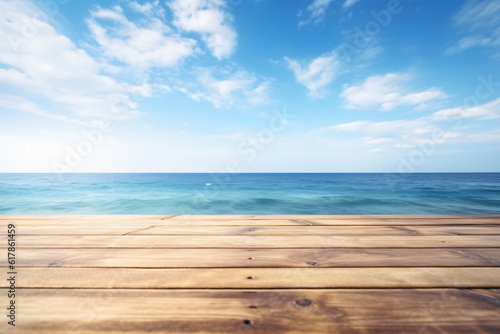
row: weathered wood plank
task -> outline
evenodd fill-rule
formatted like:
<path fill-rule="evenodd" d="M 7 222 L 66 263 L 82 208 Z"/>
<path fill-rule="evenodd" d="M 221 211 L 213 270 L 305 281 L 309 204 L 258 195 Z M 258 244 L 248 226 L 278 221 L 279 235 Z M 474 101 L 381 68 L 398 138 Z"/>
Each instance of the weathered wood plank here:
<path fill-rule="evenodd" d="M 339 219 L 353 220 L 369 218 L 396 219 L 422 219 L 420 218 L 435 219 L 445 218 L 450 219 L 500 219 L 500 214 L 482 214 L 438 215 L 426 214 L 428 215 L 412 214 L 378 215 L 286 215 L 11 215 L 8 214 L 4 215 L 0 215 L 0 220 L 19 219 L 42 220 L 71 220 L 80 219 L 89 220 L 87 219 L 105 220 L 111 218 L 122 221 L 131 220 L 166 220 L 164 219 L 178 220 L 190 219 L 197 220 L 214 220 L 255 219 L 262 219 L 266 220 L 271 219 Z"/>
<path fill-rule="evenodd" d="M 182 332 L 213 333 L 250 331 L 261 333 L 391 333 L 418 332 L 441 333 L 500 333 L 500 249 L 500 215 L 277 215 L 263 216 L 241 215 L 221 216 L 129 215 L 109 216 L 0 216 L 0 228 L 13 221 L 17 225 L 18 327 L 6 327 L 6 321 L 0 323 L 0 333 L 146 333 Z M 0 232 L 0 248 L 6 249 L 6 235 Z M 6 258 L 0 258 L 0 266 L 7 267 Z M 7 280 L 2 280 L 0 287 L 7 287 Z M 494 288 L 489 290 L 474 290 L 469 288 Z"/>
<path fill-rule="evenodd" d="M 361 226 L 365 225 L 384 226 L 421 225 L 481 225 L 485 224 L 494 225 L 500 225 L 500 215 L 378 215 L 345 216 L 337 215 L 309 215 L 235 216 L 163 216 L 119 215 L 90 215 L 80 216 L 74 215 L 52 216 L 18 215 L 0 215 L 0 227 L 12 222 L 19 226 L 36 226 L 83 225 L 100 226 L 104 224 L 149 226 L 154 225 L 177 226 L 195 226 L 199 225 L 210 226 L 268 226 L 272 225 L 283 226 L 318 225 Z"/>
<path fill-rule="evenodd" d="M 493 249 L 489 249 L 485 248 L 487 249 L 468 249 L 462 250 L 462 254 L 464 254 L 470 256 L 472 255 L 481 259 L 489 262 L 496 265 L 500 265 L 500 249 L 497 248 Z"/>
<path fill-rule="evenodd" d="M 139 230 L 130 234 L 153 235 L 261 235 L 291 236 L 306 235 L 350 235 L 365 236 L 383 235 L 387 236 L 394 235 L 412 235 L 416 234 L 423 235 L 500 235 L 500 225 L 460 225 L 456 226 L 350 226 L 243 226 L 239 227 L 231 226 L 216 226 L 212 227 L 204 226 L 179 227 L 175 226 L 156 226 L 149 228 Z M 38 234 L 42 234 L 43 229 L 40 230 Z M 74 234 L 79 234 L 76 230 Z"/>
<path fill-rule="evenodd" d="M 119 235 L 130 234 L 153 235 L 217 235 L 221 236 L 228 235 L 271 235 L 286 236 L 309 235 L 412 235 L 416 233 L 410 230 L 398 229 L 392 227 L 376 226 L 356 226 L 352 227 L 340 226 L 190 226 L 188 227 L 176 226 L 80 226 L 22 226 L 18 228 L 17 234 L 22 236 L 27 235 Z M 500 234 L 500 225 L 492 227 L 485 228 L 483 233 L 477 234 Z M 443 235 L 452 233 L 443 232 L 438 230 L 436 233 Z"/>
<path fill-rule="evenodd" d="M 155 221 L 173 218 L 176 215 L 0 215 L 0 221 L 9 220 L 19 220 L 44 221 L 72 221 L 81 220 L 88 221 L 88 220 L 105 221 Z"/>
<path fill-rule="evenodd" d="M 329 248 L 315 249 L 233 249 L 229 250 L 223 249 L 34 249 L 24 248 L 18 254 L 17 267 L 112 267 L 157 268 L 219 268 L 282 267 L 307 267 L 311 268 L 330 267 L 427 267 L 473 267 L 500 266 L 500 248 L 490 249 L 467 249 L 467 253 L 460 249 L 404 249 L 399 248 L 391 249 L 362 249 Z M 0 267 L 7 267 L 7 258 L 3 256 L 0 260 Z"/>
<path fill-rule="evenodd" d="M 388 219 L 380 218 L 343 220 L 335 219 L 306 219 L 313 225 L 330 225 L 353 226 L 375 225 L 376 226 L 400 226 L 443 225 L 500 225 L 500 220 L 496 218 L 487 218 L 477 219 L 473 218 L 469 219 L 465 218 L 430 218 L 422 217 L 420 218 L 407 218 L 409 219 L 399 218 Z"/>
<path fill-rule="evenodd" d="M 50 225 L 46 226 L 41 225 L 35 226 L 30 226 L 22 225 L 16 227 L 16 233 L 18 236 L 31 235 L 123 235 L 128 234 L 152 227 L 153 226 L 137 225 L 119 225 L 113 226 L 113 224 L 109 224 L 105 225 L 89 225 L 62 225 L 54 226 Z"/>
<path fill-rule="evenodd" d="M 18 281 L 18 288 L 103 288 L 107 289 L 126 288 L 133 289 L 137 288 L 150 289 L 173 288 L 177 289 L 188 288 L 340 288 L 439 288 L 443 287 L 470 288 L 500 288 L 500 267 L 450 268 L 392 268 L 225 268 L 181 269 L 95 268 L 18 268 L 18 275 L 23 278 Z M 7 287 L 8 281 L 0 281 L 0 287 Z"/>
<path fill-rule="evenodd" d="M 21 312 L 16 328 L 8 328 L 5 321 L 0 322 L 0 332 L 10 334 L 117 333 L 141 334 L 146 333 L 237 333 L 244 332 L 267 333 L 352 333 L 356 334 L 377 333 L 451 333 L 498 333 L 500 329 L 500 293 L 491 290 L 447 289 L 401 290 L 374 289 L 360 290 L 144 290 L 64 290 L 28 289 L 19 291 L 23 302 L 19 307 Z"/>
<path fill-rule="evenodd" d="M 500 236 L 496 235 L 492 236 L 457 236 L 453 235 L 437 236 L 304 236 L 201 236 L 195 235 L 184 237 L 164 235 L 135 235 L 113 236 L 22 236 L 18 237 L 18 248 L 136 248 L 440 248 L 444 247 L 451 248 L 495 248 L 500 247 Z M 7 245 L 7 236 L 0 236 L 0 245 Z"/>
<path fill-rule="evenodd" d="M 17 235 L 121 235 L 130 234 L 153 235 L 269 235 L 293 236 L 298 235 L 412 235 L 416 234 L 423 235 L 500 235 L 500 225 L 450 225 L 428 226 L 162 226 L 139 226 L 127 225 L 109 226 L 87 225 L 29 226 L 23 225 L 17 228 Z"/>
<path fill-rule="evenodd" d="M 407 226 L 403 227 L 406 231 L 421 235 L 443 235 L 447 234 L 452 235 L 496 235 L 500 234 L 500 225 L 433 225 L 431 226 Z M 397 226 L 392 228 L 398 228 Z"/>
<path fill-rule="evenodd" d="M 103 217 L 96 217 L 91 219 L 74 217 L 46 220 L 26 219 L 22 218 L 16 219 L 8 219 L 0 220 L 0 226 L 5 226 L 10 223 L 14 223 L 18 226 L 80 226 L 108 226 L 112 225 L 123 226 L 141 226 L 146 227 L 154 225 L 161 226 L 196 226 L 200 225 L 209 226 L 244 226 L 248 225 L 253 226 L 299 226 L 303 225 L 288 219 L 249 219 L 227 220 L 201 220 L 197 221 L 191 220 L 151 219 L 119 219 L 112 216 L 107 216 Z"/>
<path fill-rule="evenodd" d="M 478 215 L 474 214 L 452 215 L 439 215 L 401 214 L 397 214 L 393 215 L 175 215 L 169 219 L 176 220 L 190 219 L 197 220 L 222 220 L 245 219 L 334 219 L 355 220 L 367 218 L 386 219 L 419 219 L 423 218 L 432 219 L 439 219 L 443 218 L 452 219 L 500 219 L 500 214 L 486 214 Z"/>

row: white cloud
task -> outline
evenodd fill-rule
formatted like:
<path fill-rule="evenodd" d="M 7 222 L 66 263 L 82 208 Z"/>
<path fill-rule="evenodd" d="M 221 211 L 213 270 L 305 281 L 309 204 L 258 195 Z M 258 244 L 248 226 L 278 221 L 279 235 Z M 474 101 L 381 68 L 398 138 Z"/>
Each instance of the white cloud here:
<path fill-rule="evenodd" d="M 414 120 L 400 120 L 377 122 L 368 121 L 366 120 L 340 124 L 328 127 L 328 129 L 338 132 L 360 132 L 372 134 L 398 135 L 420 135 L 429 133 L 438 127 L 429 123 L 428 119 L 422 117 Z"/>
<path fill-rule="evenodd" d="M 261 105 L 269 103 L 269 82 L 264 80 L 259 80 L 256 76 L 241 69 L 230 69 L 222 70 L 203 68 L 199 68 L 196 73 L 195 78 L 191 82 L 178 85 L 176 89 L 184 93 L 193 100 L 200 101 L 207 101 L 213 104 L 217 108 L 229 108 L 235 104 L 241 107 Z"/>
<path fill-rule="evenodd" d="M 359 1 L 360 0 L 346 0 L 343 5 L 344 9 L 346 9 L 350 7 Z"/>
<path fill-rule="evenodd" d="M 500 129 L 495 129 L 497 130 L 493 130 L 485 132 L 473 134 L 470 135 L 463 139 L 469 142 L 491 142 L 500 143 Z"/>
<path fill-rule="evenodd" d="M 443 140 L 447 140 L 456 138 L 481 137 L 481 133 L 475 134 L 470 133 L 475 128 L 471 127 L 458 126 L 456 122 L 449 122 L 457 117 L 484 120 L 496 119 L 500 118 L 500 97 L 498 99 L 473 108 L 457 108 L 440 110 L 430 115 L 411 120 L 407 119 L 377 122 L 366 120 L 362 120 L 330 126 L 325 129 L 337 132 L 364 133 L 371 136 L 361 138 L 366 144 L 379 144 L 388 143 L 392 137 L 399 136 L 404 140 L 419 138 L 428 138 L 437 135 Z M 404 143 L 400 143 L 395 147 L 411 147 Z M 457 132 L 457 130 L 463 131 L 469 129 L 469 133 Z"/>
<path fill-rule="evenodd" d="M 315 0 L 307 7 L 307 11 L 310 12 L 310 17 L 305 20 L 303 20 L 299 21 L 299 26 L 305 25 L 311 23 L 311 22 L 315 24 L 321 23 L 324 19 L 326 14 L 326 11 L 328 7 L 333 0 Z"/>
<path fill-rule="evenodd" d="M 323 55 L 313 60 L 307 64 L 302 64 L 295 60 L 293 60 L 287 57 L 284 58 L 287 63 L 289 68 L 293 71 L 297 82 L 305 86 L 309 90 L 309 94 L 313 97 L 319 98 L 324 96 L 323 88 L 327 85 L 332 82 L 334 78 L 338 75 L 341 69 L 341 63 L 335 51 L 330 53 Z"/>
<path fill-rule="evenodd" d="M 364 137 L 363 139 L 367 145 L 379 145 L 386 144 L 393 141 L 393 139 L 391 138 L 384 137 L 378 138 L 368 137 Z"/>
<path fill-rule="evenodd" d="M 389 73 L 385 75 L 377 75 L 368 77 L 363 84 L 356 86 L 352 86 L 344 85 L 344 89 L 340 96 L 347 100 L 346 108 L 353 109 L 377 108 L 378 110 L 385 111 L 391 110 L 400 106 L 413 106 L 428 102 L 433 100 L 447 98 L 446 94 L 437 88 L 432 88 L 418 92 L 411 92 L 408 86 L 411 76 L 404 74 Z"/>
<path fill-rule="evenodd" d="M 465 108 L 463 107 L 447 109 L 441 110 L 436 112 L 432 115 L 434 119 L 439 120 L 443 120 L 460 117 L 461 118 L 473 118 L 485 120 L 492 119 L 500 118 L 500 98 L 495 100 L 476 107 Z"/>
<path fill-rule="evenodd" d="M 91 16 L 86 22 L 95 40 L 99 45 L 101 51 L 108 57 L 138 68 L 145 70 L 152 67 L 170 67 L 175 66 L 184 59 L 194 54 L 196 41 L 176 34 L 158 17 L 153 14 L 154 3 L 147 3 L 142 5 L 130 3 L 136 10 L 146 15 L 145 20 L 137 20 L 140 25 L 127 19 L 121 7 L 117 6 L 110 9 L 99 8 L 91 12 Z"/>
<path fill-rule="evenodd" d="M 359 69 L 367 66 L 371 60 L 383 52 L 383 48 L 377 45 L 378 42 L 374 40 L 371 44 L 364 48 L 359 48 L 351 49 L 348 42 L 342 43 L 336 48 L 329 52 L 309 61 L 292 59 L 288 57 L 283 57 L 289 69 L 293 71 L 296 81 L 306 87 L 309 91 L 309 95 L 316 98 L 324 97 L 328 93 L 326 87 L 330 83 L 339 76 L 354 69 Z M 347 35 L 346 39 L 352 38 L 352 35 Z"/>
<path fill-rule="evenodd" d="M 363 120 L 339 124 L 327 127 L 326 129 L 336 132 L 355 133 L 365 134 L 361 139 L 368 146 L 386 145 L 395 142 L 393 147 L 400 148 L 411 148 L 421 145 L 425 145 L 430 141 L 437 143 L 461 143 L 484 142 L 496 142 L 500 141 L 500 129 L 484 131 L 480 128 L 473 133 L 477 125 L 473 127 L 458 126 L 456 122 L 449 122 L 456 118 L 468 118 L 480 120 L 500 119 L 500 97 L 498 99 L 473 108 L 457 108 L 440 110 L 430 115 L 411 120 L 407 119 L 377 122 L 367 120 Z"/>
<path fill-rule="evenodd" d="M 110 77 L 102 74 L 101 65 L 82 49 L 78 48 L 74 43 L 65 36 L 60 34 L 49 24 L 40 20 L 40 10 L 30 3 L 17 0 L 0 1 L 0 35 L 8 37 L 0 39 L 0 63 L 4 68 L 0 69 L 0 82 L 4 95 L 4 100 L 15 101 L 15 96 L 29 94 L 30 98 L 53 104 L 52 108 L 57 107 L 65 111 L 71 111 L 81 116 L 95 116 L 101 118 L 114 118 L 119 119 L 130 118 L 138 115 L 137 104 L 130 98 L 130 92 L 134 87 L 117 81 Z M 22 102 L 23 108 L 16 108 L 14 103 L 7 104 L 13 109 L 32 112 L 54 118 L 40 108 L 35 108 L 33 102 L 24 98 Z M 29 35 L 25 28 L 28 23 L 31 28 Z"/>
<path fill-rule="evenodd" d="M 310 14 L 309 18 L 299 21 L 299 27 L 308 24 L 312 22 L 312 23 L 316 24 L 321 23 L 325 19 L 326 11 L 328 7 L 333 0 L 315 0 L 308 6 L 307 7 L 307 11 L 311 13 Z M 302 12 L 298 12 L 301 14 L 298 16 L 302 16 Z"/>
<path fill-rule="evenodd" d="M 236 47 L 237 33 L 231 25 L 233 19 L 231 15 L 224 10 L 226 6 L 226 2 L 222 0 L 173 0 L 169 5 L 174 14 L 174 25 L 185 31 L 199 33 L 213 55 L 218 59 L 228 58 L 233 52 Z"/>
<path fill-rule="evenodd" d="M 500 53 L 498 53 L 500 45 L 500 2 L 495 0 L 485 0 L 483 1 L 469 0 L 453 18 L 454 26 L 459 29 L 459 34 L 463 36 L 455 45 L 447 49 L 448 54 L 456 53 L 472 47 L 479 46 L 491 48 L 497 52 L 496 57 L 500 58 Z"/>
<path fill-rule="evenodd" d="M 413 148 L 417 145 L 411 144 L 396 144 L 395 147 L 398 148 Z"/>
<path fill-rule="evenodd" d="M 5 109 L 14 110 L 31 113 L 42 116 L 50 118 L 55 120 L 69 122 L 81 125 L 88 126 L 92 126 L 92 124 L 78 119 L 69 117 L 65 115 L 49 113 L 41 108 L 36 104 L 30 101 L 23 97 L 12 95 L 6 95 L 2 94 L 0 97 L 0 106 Z"/>
<path fill-rule="evenodd" d="M 443 134 L 443 137 L 444 139 L 455 138 L 459 137 L 463 134 L 456 132 L 447 132 Z"/>
<path fill-rule="evenodd" d="M 163 18 L 164 18 L 165 14 L 165 13 L 164 9 L 160 5 L 158 0 L 157 0 L 153 2 L 147 2 L 143 4 L 142 5 L 135 1 L 133 1 L 129 2 L 129 6 L 135 11 L 142 14 L 150 16 L 157 16 Z"/>
<path fill-rule="evenodd" d="M 371 148 L 370 153 L 379 152 L 389 147 L 406 149 L 421 145 L 425 145 L 431 141 L 438 143 L 443 143 L 458 136 L 458 134 L 444 131 L 442 128 L 432 123 L 431 119 L 427 117 L 420 117 L 422 118 L 411 120 L 400 120 L 377 122 L 367 120 L 341 124 L 328 127 L 327 129 L 337 132 L 347 132 L 364 134 L 366 136 L 361 138 L 367 148 Z"/>

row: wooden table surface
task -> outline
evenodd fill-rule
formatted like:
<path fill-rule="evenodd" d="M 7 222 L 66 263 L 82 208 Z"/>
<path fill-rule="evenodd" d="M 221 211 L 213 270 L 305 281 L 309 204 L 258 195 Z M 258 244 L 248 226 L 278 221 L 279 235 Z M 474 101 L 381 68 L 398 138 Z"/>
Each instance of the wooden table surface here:
<path fill-rule="evenodd" d="M 8 224 L 16 225 L 16 327 L 8 325 L 7 313 L 9 282 L 5 279 L 0 280 L 0 333 L 130 333 L 441 333 L 500 333 L 500 215 L 356 215 L 194 216 L 140 216 L 136 215 L 80 216 L 28 216 L 2 215 L 0 219 L 0 267 L 8 279 Z"/>

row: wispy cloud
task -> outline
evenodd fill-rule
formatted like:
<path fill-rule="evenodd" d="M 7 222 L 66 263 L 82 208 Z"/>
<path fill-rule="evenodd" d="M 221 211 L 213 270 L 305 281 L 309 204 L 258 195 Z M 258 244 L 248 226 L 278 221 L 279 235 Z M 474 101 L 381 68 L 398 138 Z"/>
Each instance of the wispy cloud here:
<path fill-rule="evenodd" d="M 51 103 L 65 111 L 70 111 L 80 116 L 89 116 L 101 118 L 114 118 L 125 119 L 134 117 L 140 114 L 137 108 L 138 104 L 131 99 L 131 92 L 134 87 L 103 74 L 100 63 L 96 61 L 85 51 L 77 46 L 65 36 L 60 34 L 49 24 L 37 19 L 38 8 L 28 2 L 16 0 L 0 1 L 0 33 L 11 38 L 4 38 L 0 40 L 0 62 L 5 68 L 0 69 L 0 79 L 5 94 L 10 94 L 9 100 L 13 101 L 13 96 L 31 96 L 29 101 L 25 98 L 24 105 L 35 113 L 35 109 L 28 102 L 32 99 L 36 99 Z M 29 19 L 33 25 L 37 27 L 36 34 L 27 39 L 22 28 Z M 16 44 L 10 44 L 8 39 L 20 42 Z M 39 116 L 45 113 L 38 112 Z"/>
<path fill-rule="evenodd" d="M 228 58 L 233 52 L 237 44 L 237 34 L 235 30 L 232 26 L 233 16 L 225 10 L 226 2 L 221 0 L 174 0 L 168 4 L 174 14 L 174 25 L 180 29 L 189 32 L 193 32 L 201 34 L 202 38 L 207 45 L 211 53 L 218 59 Z"/>
<path fill-rule="evenodd" d="M 314 0 L 306 9 L 309 15 L 307 19 L 299 21 L 299 26 L 302 26 L 311 23 L 317 24 L 321 23 L 324 19 L 326 14 L 326 11 L 330 4 L 333 0 Z"/>
<path fill-rule="evenodd" d="M 378 122 L 370 121 L 366 120 L 340 124 L 326 128 L 335 132 L 345 132 L 358 133 L 364 136 L 361 139 L 367 150 L 372 153 L 380 152 L 391 148 L 406 149 L 415 147 L 420 145 L 424 145 L 430 141 L 437 143 L 444 143 L 454 138 L 461 136 L 461 134 L 456 132 L 446 131 L 428 117 L 424 117 L 416 119 L 408 119 Z"/>
<path fill-rule="evenodd" d="M 353 109 L 359 109 L 376 108 L 382 111 L 388 111 L 401 106 L 418 106 L 424 103 L 434 100 L 446 98 L 448 96 L 439 89 L 434 87 L 421 91 L 413 92 L 409 85 L 412 77 L 407 74 L 389 73 L 385 75 L 377 75 L 368 77 L 360 86 L 354 86 L 345 85 L 343 91 L 340 96 L 347 100 L 346 108 Z"/>
<path fill-rule="evenodd" d="M 131 21 L 124 15 L 123 10 L 119 5 L 109 9 L 100 8 L 91 12 L 91 16 L 86 22 L 94 38 L 104 55 L 125 64 L 138 67 L 145 70 L 152 67 L 171 67 L 176 65 L 184 59 L 194 54 L 195 40 L 178 35 L 158 17 L 153 13 L 157 12 L 162 13 L 160 10 L 152 11 L 158 4 L 147 3 L 143 5 L 132 3 L 134 8 L 145 15 L 144 19 L 140 21 L 140 25 Z"/>
<path fill-rule="evenodd" d="M 301 62 L 285 57 L 285 61 L 287 62 L 288 66 L 294 73 L 296 81 L 306 87 L 309 91 L 310 96 L 317 98 L 323 97 L 325 94 L 324 87 L 333 81 L 341 69 L 341 62 L 336 52 L 331 52 L 316 58 L 309 62 Z"/>
<path fill-rule="evenodd" d="M 500 98 L 495 100 L 479 106 L 467 108 L 463 107 L 446 109 L 442 110 L 436 112 L 432 115 L 434 119 L 439 120 L 453 119 L 458 117 L 463 118 L 474 118 L 483 120 L 494 119 L 500 118 Z"/>
<path fill-rule="evenodd" d="M 325 129 L 339 133 L 347 133 L 360 134 L 362 142 L 369 148 L 376 146 L 376 148 L 392 146 L 401 149 L 413 148 L 431 142 L 440 144 L 447 143 L 500 142 L 500 133 L 498 129 L 484 131 L 484 129 L 477 126 L 471 127 L 458 126 L 456 120 L 464 118 L 471 118 L 479 120 L 488 120 L 500 117 L 500 98 L 473 108 L 464 108 L 444 109 L 416 119 L 404 119 L 378 122 L 369 120 L 363 120 L 333 125 Z"/>
<path fill-rule="evenodd" d="M 358 0 L 346 0 L 343 5 L 343 8 L 346 9 L 350 7 L 356 3 L 360 1 Z"/>
<path fill-rule="evenodd" d="M 373 40 L 370 44 L 363 48 L 349 48 L 347 41 L 353 37 L 353 34 L 348 33 L 343 35 L 346 41 L 331 51 L 323 54 L 311 60 L 298 60 L 287 57 L 283 57 L 289 69 L 293 71 L 296 81 L 306 87 L 310 96 L 316 98 L 322 98 L 328 95 L 327 86 L 342 74 L 354 70 L 358 70 L 371 64 L 372 60 L 383 52 L 383 48 L 379 46 L 377 40 Z"/>
<path fill-rule="evenodd" d="M 449 121 L 461 118 L 472 118 L 480 120 L 487 120 L 500 118 L 500 98 L 476 107 L 466 108 L 456 108 L 440 110 L 426 116 L 411 120 L 407 119 L 377 122 L 367 120 L 363 120 L 339 124 L 328 127 L 327 129 L 339 132 L 358 132 L 370 134 L 387 135 L 426 135 L 439 128 L 441 123 L 450 125 Z M 447 134 L 445 138 L 454 138 L 461 135 L 455 131 Z"/>
<path fill-rule="evenodd" d="M 165 11 L 161 5 L 160 4 L 158 0 L 157 0 L 153 2 L 147 2 L 143 4 L 139 4 L 138 2 L 134 1 L 129 2 L 129 6 L 135 11 L 142 14 L 150 16 L 155 16 L 163 18 L 165 17 Z"/>
<path fill-rule="evenodd" d="M 496 129 L 497 130 L 486 131 L 486 132 L 471 134 L 463 139 L 469 142 L 487 142 L 500 143 L 500 129 Z"/>
<path fill-rule="evenodd" d="M 398 135 L 425 134 L 430 132 L 436 127 L 428 123 L 426 117 L 413 120 L 398 120 L 378 122 L 365 120 L 339 124 L 328 127 L 328 129 L 338 132 L 357 132 L 369 134 L 386 135 Z"/>
<path fill-rule="evenodd" d="M 495 0 L 483 0 L 485 1 L 469 0 L 453 18 L 453 24 L 459 30 L 459 34 L 463 37 L 452 46 L 447 49 L 447 53 L 451 54 L 459 52 L 469 48 L 479 46 L 491 48 L 495 52 L 494 56 L 500 59 L 500 2 Z"/>
<path fill-rule="evenodd" d="M 213 104 L 217 108 L 229 108 L 235 105 L 242 107 L 255 106 L 269 103 L 269 88 L 270 84 L 268 80 L 258 78 L 254 75 L 240 68 L 231 68 L 226 69 L 206 68 L 199 68 L 195 71 L 193 80 L 183 82 L 175 87 L 177 90 L 182 92 L 195 101 L 207 101 Z"/>
<path fill-rule="evenodd" d="M 31 113 L 41 116 L 47 117 L 55 120 L 73 123 L 80 125 L 89 126 L 94 126 L 94 124 L 80 120 L 76 118 L 69 117 L 65 115 L 51 113 L 44 110 L 36 104 L 25 98 L 20 96 L 10 95 L 6 95 L 2 94 L 0 97 L 0 105 L 2 108 L 24 112 Z"/>
<path fill-rule="evenodd" d="M 382 137 L 378 138 L 368 137 L 364 137 L 363 139 L 366 144 L 369 145 L 375 145 L 386 144 L 392 142 L 393 140 L 392 138 Z"/>

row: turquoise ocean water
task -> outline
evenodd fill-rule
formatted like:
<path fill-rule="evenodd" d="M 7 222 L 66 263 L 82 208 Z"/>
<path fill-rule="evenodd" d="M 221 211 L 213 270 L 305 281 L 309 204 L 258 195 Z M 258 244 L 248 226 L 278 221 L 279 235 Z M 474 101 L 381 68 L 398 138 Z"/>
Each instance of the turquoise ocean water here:
<path fill-rule="evenodd" d="M 363 174 L 65 174 L 60 177 L 54 174 L 0 174 L 0 214 L 224 214 L 487 214 L 500 213 L 500 173 Z"/>

